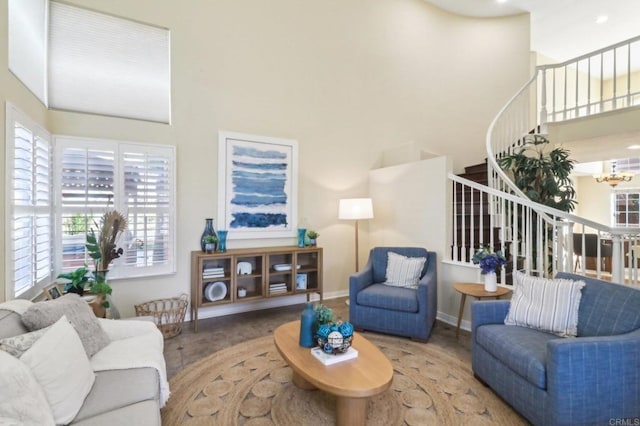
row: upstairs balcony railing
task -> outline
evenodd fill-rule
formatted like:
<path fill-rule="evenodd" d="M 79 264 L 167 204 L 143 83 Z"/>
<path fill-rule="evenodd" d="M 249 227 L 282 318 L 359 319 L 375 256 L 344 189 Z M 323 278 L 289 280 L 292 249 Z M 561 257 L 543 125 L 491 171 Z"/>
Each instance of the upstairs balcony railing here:
<path fill-rule="evenodd" d="M 509 253 L 515 267 L 539 275 L 550 276 L 559 271 L 577 271 L 623 283 L 638 284 L 638 265 L 640 228 L 614 228 L 532 202 L 515 185 L 499 166 L 499 159 L 510 154 L 524 143 L 526 134 L 546 132 L 546 123 L 563 121 L 640 105 L 640 71 L 640 41 L 639 36 L 566 62 L 538 67 L 532 77 L 499 112 L 488 130 L 486 141 L 489 188 L 452 175 L 454 183 L 454 225 L 453 258 L 458 261 L 469 262 L 474 251 L 480 245 L 488 244 Z M 472 230 L 478 226 L 489 229 L 489 233 Z M 595 238 L 595 255 L 589 251 Z M 593 265 L 584 261 L 591 258 Z M 574 242 L 580 249 L 574 251 Z M 502 283 L 507 282 L 503 272 Z"/>

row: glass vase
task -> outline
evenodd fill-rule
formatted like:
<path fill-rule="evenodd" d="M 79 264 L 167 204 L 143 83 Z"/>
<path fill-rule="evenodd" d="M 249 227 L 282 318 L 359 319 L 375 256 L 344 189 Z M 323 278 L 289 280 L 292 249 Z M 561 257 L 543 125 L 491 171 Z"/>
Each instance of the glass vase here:
<path fill-rule="evenodd" d="M 306 229 L 307 228 L 298 228 L 298 247 L 305 247 Z"/>
<path fill-rule="evenodd" d="M 205 227 L 201 237 L 201 250 L 206 253 L 206 246 L 205 237 L 208 236 L 215 236 L 217 239 L 217 235 L 216 232 L 214 228 L 213 220 L 212 218 L 209 218 L 205 219 Z M 214 252 L 216 248 L 218 243 L 214 243 Z"/>
<path fill-rule="evenodd" d="M 218 230 L 218 249 L 216 249 L 220 252 L 226 252 L 226 243 L 228 231 L 226 230 Z"/>

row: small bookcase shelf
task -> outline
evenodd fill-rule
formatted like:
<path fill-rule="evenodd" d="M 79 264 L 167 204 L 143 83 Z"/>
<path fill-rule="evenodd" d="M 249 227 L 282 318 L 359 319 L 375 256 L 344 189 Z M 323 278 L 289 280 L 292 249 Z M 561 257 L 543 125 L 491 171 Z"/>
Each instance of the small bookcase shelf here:
<path fill-rule="evenodd" d="M 257 300 L 302 294 L 306 294 L 308 301 L 311 293 L 317 293 L 322 301 L 322 247 L 307 247 L 287 246 L 285 247 L 266 247 L 229 250 L 223 253 L 214 253 L 208 254 L 201 251 L 192 251 L 191 256 L 191 315 L 196 333 L 198 326 L 198 312 L 200 308 Z"/>

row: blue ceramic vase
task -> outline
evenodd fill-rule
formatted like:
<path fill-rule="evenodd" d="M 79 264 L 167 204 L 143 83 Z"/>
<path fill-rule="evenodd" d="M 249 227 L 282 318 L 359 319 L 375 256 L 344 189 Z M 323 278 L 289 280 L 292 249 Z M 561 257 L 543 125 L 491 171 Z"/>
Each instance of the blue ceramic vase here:
<path fill-rule="evenodd" d="M 309 348 L 315 346 L 313 334 L 313 330 L 315 321 L 315 313 L 313 309 L 312 303 L 307 303 L 306 306 L 301 315 L 300 330 L 299 345 L 303 347 L 307 347 Z"/>

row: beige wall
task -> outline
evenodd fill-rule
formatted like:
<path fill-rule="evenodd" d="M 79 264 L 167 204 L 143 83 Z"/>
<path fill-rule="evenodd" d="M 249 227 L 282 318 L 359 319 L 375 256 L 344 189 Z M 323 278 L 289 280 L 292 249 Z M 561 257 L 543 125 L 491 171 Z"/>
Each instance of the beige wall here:
<path fill-rule="evenodd" d="M 381 165 L 383 153 L 411 142 L 427 153 L 452 156 L 454 170 L 483 160 L 485 131 L 494 115 L 529 76 L 529 18 L 525 15 L 499 19 L 467 19 L 445 13 L 421 0 L 329 0 L 325 2 L 208 0 L 181 2 L 166 0 L 71 0 L 76 4 L 172 29 L 172 125 L 165 125 L 63 112 L 49 112 L 48 125 L 53 133 L 171 144 L 177 147 L 178 211 L 177 272 L 174 276 L 113 282 L 115 302 L 125 316 L 133 314 L 133 303 L 189 291 L 189 253 L 197 248 L 205 217 L 215 217 L 217 210 L 217 134 L 219 129 L 299 140 L 299 221 L 320 232 L 319 244 L 325 248 L 325 286 L 327 294 L 344 294 L 354 261 L 352 224 L 337 220 L 337 199 L 368 194 L 368 171 Z M 294 240 L 263 240 L 259 241 L 229 241 L 229 247 L 289 244 Z M 16 103 L 31 111 L 34 101 L 17 87 Z M 20 85 L 2 70 L 0 87 Z M 5 20 L 7 0 L 0 0 Z M 6 30 L 0 42 L 6 50 Z"/>
<path fill-rule="evenodd" d="M 446 175 L 451 171 L 451 159 L 446 157 L 437 158 L 377 169 L 370 172 L 370 195 L 373 200 L 375 218 L 369 226 L 369 246 L 361 250 L 361 264 L 367 260 L 368 247 L 381 246 L 412 246 L 423 247 L 437 254 L 438 263 L 450 257 L 451 216 L 448 209 L 440 207 L 451 205 L 451 184 Z M 443 283 L 441 273 L 442 268 L 438 267 L 439 272 L 438 299 L 438 311 L 454 315 L 445 302 L 453 290 L 450 286 Z"/>

